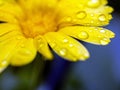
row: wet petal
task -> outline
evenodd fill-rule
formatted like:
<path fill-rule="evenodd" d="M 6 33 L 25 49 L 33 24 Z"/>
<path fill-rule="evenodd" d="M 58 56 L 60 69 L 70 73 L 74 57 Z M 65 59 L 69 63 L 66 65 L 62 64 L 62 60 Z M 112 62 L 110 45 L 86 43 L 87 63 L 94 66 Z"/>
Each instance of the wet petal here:
<path fill-rule="evenodd" d="M 19 42 L 15 48 L 13 52 L 14 52 L 12 57 L 11 60 L 11 64 L 15 66 L 19 66 L 27 64 L 33 61 L 36 55 L 36 51 L 37 53 L 36 48 L 34 44 L 34 40 L 29 38 L 27 39 L 21 37 L 19 40 Z"/>
<path fill-rule="evenodd" d="M 110 38 L 112 38 L 116 35 L 111 31 L 103 28 L 97 27 L 92 27 L 78 26 L 69 26 L 71 27 L 66 27 L 59 30 L 59 32 L 61 32 L 74 37 L 80 40 L 82 40 L 86 42 L 93 43 L 94 44 L 105 45 L 109 44 L 110 40 Z"/>
<path fill-rule="evenodd" d="M 9 64 L 11 59 L 10 59 L 13 54 L 13 51 L 16 46 L 18 42 L 16 38 L 18 38 L 16 37 L 20 35 L 20 34 L 17 29 L 19 28 L 15 25 L 9 24 L 0 24 L 0 72 L 2 72 Z"/>
<path fill-rule="evenodd" d="M 52 53 L 51 53 L 46 40 L 43 38 L 45 37 L 39 36 L 35 38 L 35 42 L 38 52 L 40 53 L 48 59 L 52 59 L 53 57 Z"/>
<path fill-rule="evenodd" d="M 75 1 L 71 0 L 61 0 L 59 4 L 59 9 L 60 9 L 62 13 L 60 17 L 59 23 L 62 28 L 62 26 L 71 25 L 78 24 L 82 25 L 93 26 L 100 26 L 107 25 L 112 18 L 111 14 L 110 13 L 114 10 L 111 7 L 107 6 L 104 5 L 107 4 L 107 0 L 73 0 Z"/>
<path fill-rule="evenodd" d="M 52 32 L 45 34 L 45 37 L 47 41 L 54 51 L 60 56 L 71 61 L 84 60 L 88 58 L 89 56 L 89 54 L 85 47 L 81 44 L 72 38 L 61 33 L 53 32 Z"/>

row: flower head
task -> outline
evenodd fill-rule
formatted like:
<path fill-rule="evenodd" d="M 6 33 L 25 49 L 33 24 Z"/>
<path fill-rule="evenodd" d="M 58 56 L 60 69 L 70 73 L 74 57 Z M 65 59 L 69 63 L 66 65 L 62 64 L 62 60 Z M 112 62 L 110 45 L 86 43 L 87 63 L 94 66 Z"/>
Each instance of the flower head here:
<path fill-rule="evenodd" d="M 110 13 L 114 10 L 111 7 L 107 6 L 107 0 L 0 0 L 0 54 L 0 71 L 3 71 L 9 64 L 17 66 L 24 65 L 29 63 L 35 58 L 36 54 L 37 51 L 45 57 L 49 59 L 53 57 L 49 48 L 49 46 L 60 56 L 68 60 L 73 61 L 84 60 L 88 58 L 89 54 L 86 48 L 79 42 L 72 38 L 73 37 L 83 41 L 95 44 L 102 45 L 106 45 L 110 42 L 110 38 L 114 38 L 114 33 L 108 30 L 101 27 L 102 26 L 107 25 L 112 17 Z"/>

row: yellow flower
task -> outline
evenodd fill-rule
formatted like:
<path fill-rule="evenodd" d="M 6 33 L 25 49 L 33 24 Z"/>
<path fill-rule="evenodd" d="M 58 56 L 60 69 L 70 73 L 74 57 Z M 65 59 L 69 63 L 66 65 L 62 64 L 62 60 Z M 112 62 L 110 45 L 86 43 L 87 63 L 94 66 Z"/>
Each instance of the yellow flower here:
<path fill-rule="evenodd" d="M 114 10 L 111 7 L 107 6 L 107 0 L 0 0 L 0 54 L 0 72 L 4 70 L 9 64 L 12 65 L 17 66 L 24 65 L 29 63 L 35 58 L 37 50 L 40 54 L 41 54 L 48 59 L 52 59 L 52 57 L 53 57 L 49 48 L 49 46 L 60 56 L 68 60 L 73 61 L 84 60 L 88 58 L 89 54 L 86 48 L 80 43 L 71 37 L 73 37 L 83 41 L 95 44 L 102 45 L 106 45 L 110 42 L 110 38 L 114 38 L 114 33 L 108 30 L 101 27 L 101 26 L 106 25 L 107 25 L 112 17 L 110 13 Z"/>

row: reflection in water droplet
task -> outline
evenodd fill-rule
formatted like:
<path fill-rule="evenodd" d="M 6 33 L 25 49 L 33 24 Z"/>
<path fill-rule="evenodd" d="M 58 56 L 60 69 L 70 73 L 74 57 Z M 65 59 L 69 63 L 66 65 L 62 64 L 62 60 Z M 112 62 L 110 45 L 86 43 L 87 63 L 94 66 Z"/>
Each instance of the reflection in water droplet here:
<path fill-rule="evenodd" d="M 64 43 L 68 43 L 68 39 L 64 39 L 63 41 Z"/>
<path fill-rule="evenodd" d="M 107 38 L 102 38 L 104 39 L 100 40 L 101 45 L 106 45 L 111 41 Z"/>
<path fill-rule="evenodd" d="M 87 5 L 89 5 L 87 6 L 93 8 L 97 7 L 101 4 L 100 0 L 89 0 Z"/>
<path fill-rule="evenodd" d="M 74 46 L 71 42 L 69 45 L 69 47 L 73 47 Z"/>
<path fill-rule="evenodd" d="M 99 21 L 106 21 L 106 16 L 103 14 L 98 17 Z"/>
<path fill-rule="evenodd" d="M 101 32 L 99 33 L 103 33 L 107 32 L 103 29 L 99 31 Z"/>
<path fill-rule="evenodd" d="M 77 13 L 76 16 L 78 19 L 84 19 L 87 15 L 85 11 L 81 11 Z"/>
<path fill-rule="evenodd" d="M 87 39 L 89 36 L 87 32 L 83 31 L 82 31 L 78 34 L 78 38 L 83 39 Z"/>
<path fill-rule="evenodd" d="M 61 49 L 59 52 L 61 56 L 62 54 L 62 56 L 66 55 L 66 49 Z"/>

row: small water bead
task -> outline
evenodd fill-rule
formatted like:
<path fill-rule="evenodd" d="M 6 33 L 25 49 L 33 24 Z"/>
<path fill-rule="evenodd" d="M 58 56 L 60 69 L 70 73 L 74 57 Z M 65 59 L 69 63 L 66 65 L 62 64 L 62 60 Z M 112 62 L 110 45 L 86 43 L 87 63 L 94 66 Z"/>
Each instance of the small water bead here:
<path fill-rule="evenodd" d="M 7 65 L 9 63 L 5 60 L 4 59 L 1 63 L 1 65 L 2 67 Z"/>
<path fill-rule="evenodd" d="M 64 43 L 68 43 L 68 39 L 64 39 L 63 41 Z"/>
<path fill-rule="evenodd" d="M 87 4 L 88 7 L 94 8 L 98 7 L 101 3 L 100 0 L 89 0 Z"/>
<path fill-rule="evenodd" d="M 87 39 L 89 36 L 87 32 L 83 31 L 82 31 L 78 34 L 78 38 L 83 39 Z"/>
<path fill-rule="evenodd" d="M 107 38 L 102 38 L 104 39 L 100 40 L 101 45 L 106 45 L 111 41 Z"/>
<path fill-rule="evenodd" d="M 80 19 L 84 19 L 87 15 L 85 11 L 79 11 L 76 15 L 77 18 Z"/>
<path fill-rule="evenodd" d="M 50 45 L 53 49 L 56 45 L 56 43 L 51 42 Z"/>
<path fill-rule="evenodd" d="M 98 20 L 103 22 L 106 21 L 106 16 L 104 14 L 100 14 L 102 15 L 99 15 Z"/>
<path fill-rule="evenodd" d="M 99 33 L 103 33 L 107 32 L 103 29 L 99 31 L 101 32 Z"/>
<path fill-rule="evenodd" d="M 67 51 L 65 50 L 67 49 L 62 49 L 59 51 L 60 55 L 65 56 Z"/>
<path fill-rule="evenodd" d="M 65 20 L 68 22 L 71 22 L 72 20 L 72 18 L 71 17 L 67 17 Z"/>
<path fill-rule="evenodd" d="M 71 42 L 69 45 L 69 47 L 73 47 L 74 46 Z"/>

